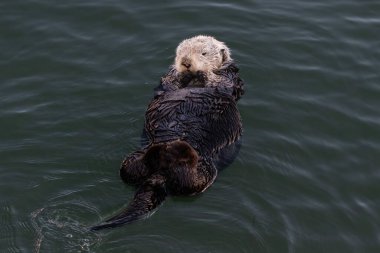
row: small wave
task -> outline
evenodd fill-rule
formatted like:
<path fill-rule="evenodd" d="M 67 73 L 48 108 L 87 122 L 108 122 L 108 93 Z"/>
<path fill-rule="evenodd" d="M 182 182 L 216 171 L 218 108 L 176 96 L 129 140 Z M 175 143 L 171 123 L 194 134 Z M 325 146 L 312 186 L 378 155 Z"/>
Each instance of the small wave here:
<path fill-rule="evenodd" d="M 34 228 L 36 232 L 36 238 L 34 244 L 34 253 L 45 252 L 56 252 L 57 247 L 63 252 L 91 252 L 91 247 L 92 247 L 101 241 L 101 239 L 97 234 L 89 232 L 88 226 L 83 222 L 87 216 L 100 216 L 96 209 L 87 203 L 83 202 L 57 202 L 38 209 L 31 213 L 30 217 Z"/>

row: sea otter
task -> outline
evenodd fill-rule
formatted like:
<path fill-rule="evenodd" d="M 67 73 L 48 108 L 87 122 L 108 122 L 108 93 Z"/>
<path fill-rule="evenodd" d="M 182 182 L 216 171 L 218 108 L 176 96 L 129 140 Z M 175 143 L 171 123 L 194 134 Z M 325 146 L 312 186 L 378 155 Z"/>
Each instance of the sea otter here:
<path fill-rule="evenodd" d="M 236 103 L 243 93 L 243 83 L 238 74 L 238 69 L 231 58 L 230 51 L 226 45 L 210 36 L 198 36 L 182 41 L 177 48 L 175 61 L 156 89 L 155 94 L 146 111 L 143 137 L 146 145 L 126 157 L 120 168 L 120 176 L 125 183 L 136 186 L 137 190 L 133 199 L 124 211 L 108 219 L 104 222 L 92 228 L 94 230 L 119 226 L 146 217 L 157 207 L 161 204 L 168 195 L 187 196 L 198 194 L 206 190 L 214 181 L 219 170 L 231 161 L 238 151 L 238 145 L 242 132 L 241 118 Z"/>

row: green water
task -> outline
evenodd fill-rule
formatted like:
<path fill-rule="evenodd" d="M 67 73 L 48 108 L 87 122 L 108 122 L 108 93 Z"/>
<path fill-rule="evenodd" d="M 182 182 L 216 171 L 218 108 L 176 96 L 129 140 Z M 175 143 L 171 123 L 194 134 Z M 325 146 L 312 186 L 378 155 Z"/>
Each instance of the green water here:
<path fill-rule="evenodd" d="M 366 252 L 380 252 L 380 170 L 380 108 L 380 1 L 262 1 L 100 1 L 2 0 L 0 7 L 0 252 L 242 252 Z M 197 34 L 210 34 L 227 44 L 240 68 L 247 92 L 239 102 L 244 126 L 244 136 L 241 152 L 233 164 L 219 174 L 215 183 L 201 196 L 193 198 L 169 198 L 150 219 L 120 228 L 93 233 L 86 229 L 122 208 L 133 195 L 134 189 L 124 185 L 118 176 L 118 168 L 124 156 L 138 147 L 146 108 L 154 88 L 173 61 L 175 48 L 180 41 Z"/>

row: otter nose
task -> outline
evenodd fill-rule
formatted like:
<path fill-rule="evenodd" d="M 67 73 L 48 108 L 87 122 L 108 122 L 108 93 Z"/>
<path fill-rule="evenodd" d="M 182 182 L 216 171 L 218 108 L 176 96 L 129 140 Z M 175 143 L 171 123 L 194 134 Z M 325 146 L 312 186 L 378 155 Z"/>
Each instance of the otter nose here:
<path fill-rule="evenodd" d="M 187 68 L 188 70 L 191 66 L 191 64 L 190 59 L 186 58 L 184 58 L 181 63 L 181 64 Z"/>
<path fill-rule="evenodd" d="M 186 62 L 182 62 L 182 65 L 189 69 L 191 66 L 191 64 Z"/>

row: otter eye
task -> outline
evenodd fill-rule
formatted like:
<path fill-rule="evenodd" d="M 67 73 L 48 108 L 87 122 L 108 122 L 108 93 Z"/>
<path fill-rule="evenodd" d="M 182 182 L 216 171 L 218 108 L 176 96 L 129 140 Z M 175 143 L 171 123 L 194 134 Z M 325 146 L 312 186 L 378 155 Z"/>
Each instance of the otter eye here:
<path fill-rule="evenodd" d="M 205 52 L 203 52 L 202 55 L 204 56 L 208 53 Z"/>

